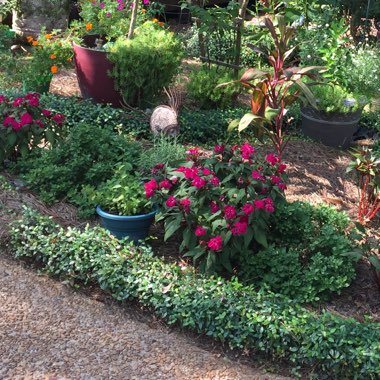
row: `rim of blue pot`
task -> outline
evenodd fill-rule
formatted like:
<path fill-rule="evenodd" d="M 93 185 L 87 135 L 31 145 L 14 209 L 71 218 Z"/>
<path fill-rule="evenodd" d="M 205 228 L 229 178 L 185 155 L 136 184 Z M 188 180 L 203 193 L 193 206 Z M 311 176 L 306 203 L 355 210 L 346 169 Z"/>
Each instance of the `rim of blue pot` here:
<path fill-rule="evenodd" d="M 107 218 L 113 220 L 120 220 L 128 218 L 129 219 L 137 221 L 140 220 L 146 219 L 147 217 L 151 217 L 155 215 L 157 212 L 157 207 L 154 206 L 152 211 L 150 213 L 138 215 L 117 215 L 108 213 L 101 209 L 101 208 L 98 204 L 96 207 L 96 212 L 97 212 L 99 216 Z"/>

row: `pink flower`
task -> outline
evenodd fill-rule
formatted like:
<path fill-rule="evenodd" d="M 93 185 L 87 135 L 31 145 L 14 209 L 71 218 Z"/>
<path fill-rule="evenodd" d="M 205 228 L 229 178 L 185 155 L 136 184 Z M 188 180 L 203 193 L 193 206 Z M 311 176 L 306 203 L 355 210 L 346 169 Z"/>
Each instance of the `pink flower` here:
<path fill-rule="evenodd" d="M 0 104 L 6 101 L 6 97 L 2 95 L 0 95 Z"/>
<path fill-rule="evenodd" d="M 207 182 L 206 181 L 206 180 L 198 176 L 195 176 L 192 182 L 192 185 L 198 188 L 199 189 L 200 189 L 205 186 Z"/>
<path fill-rule="evenodd" d="M 280 164 L 277 171 L 281 174 L 285 172 L 287 165 L 285 164 Z"/>
<path fill-rule="evenodd" d="M 145 192 L 147 198 L 149 198 L 155 195 L 155 190 L 158 189 L 158 185 L 156 181 L 153 179 L 150 180 L 150 181 L 144 184 L 144 188 Z"/>
<path fill-rule="evenodd" d="M 21 105 L 22 104 L 24 99 L 20 97 L 19 97 L 15 99 L 12 104 L 14 106 L 12 107 L 17 107 Z"/>
<path fill-rule="evenodd" d="M 246 234 L 248 226 L 249 225 L 245 222 L 244 222 L 239 221 L 235 222 L 231 230 L 232 234 L 236 236 L 242 235 Z"/>
<path fill-rule="evenodd" d="M 157 164 L 151 169 L 152 174 L 156 175 L 154 174 L 156 174 L 163 169 L 165 165 L 161 163 Z"/>
<path fill-rule="evenodd" d="M 215 145 L 214 148 L 214 152 L 220 154 L 224 152 L 225 148 L 225 146 L 223 145 Z"/>
<path fill-rule="evenodd" d="M 176 204 L 177 202 L 175 197 L 173 196 L 168 196 L 170 197 L 166 200 L 165 204 L 166 202 L 166 206 L 170 208 L 176 206 Z"/>
<path fill-rule="evenodd" d="M 15 120 L 14 119 L 11 123 L 13 130 L 18 131 L 22 128 L 21 124 Z"/>
<path fill-rule="evenodd" d="M 182 205 L 185 212 L 185 213 L 189 213 L 190 211 L 191 200 L 189 198 L 186 198 L 182 199 L 179 203 Z"/>
<path fill-rule="evenodd" d="M 3 120 L 3 126 L 5 126 L 5 127 L 13 124 L 11 123 L 16 120 L 12 117 L 8 116 Z"/>
<path fill-rule="evenodd" d="M 143 4 L 145 5 L 149 5 L 149 0 L 143 0 Z"/>
<path fill-rule="evenodd" d="M 175 170 L 175 171 L 184 173 L 187 168 L 183 166 L 180 167 Z"/>
<path fill-rule="evenodd" d="M 42 112 L 44 116 L 50 117 L 51 115 L 51 111 L 50 111 L 46 109 L 42 109 Z"/>
<path fill-rule="evenodd" d="M 176 176 L 172 176 L 170 179 L 171 183 L 174 185 L 177 183 L 178 179 L 178 177 Z"/>
<path fill-rule="evenodd" d="M 214 176 L 208 181 L 214 186 L 219 186 L 220 184 L 220 180 L 215 176 Z"/>
<path fill-rule="evenodd" d="M 250 215 L 253 211 L 254 213 L 254 205 L 250 203 L 246 203 L 242 208 L 242 210 L 246 215 Z"/>
<path fill-rule="evenodd" d="M 277 185 L 281 182 L 281 178 L 275 175 L 273 175 L 270 177 L 273 184 L 274 183 L 276 185 Z"/>
<path fill-rule="evenodd" d="M 231 151 L 234 152 L 240 147 L 236 144 L 235 144 L 231 146 Z"/>
<path fill-rule="evenodd" d="M 279 159 L 275 154 L 271 153 L 267 155 L 266 156 L 266 161 L 272 165 L 273 166 L 280 161 L 279 160 Z"/>
<path fill-rule="evenodd" d="M 100 9 L 104 9 L 105 5 L 104 1 L 103 3 L 102 1 L 99 5 Z"/>
<path fill-rule="evenodd" d="M 197 157 L 200 155 L 200 149 L 197 147 L 193 148 L 190 148 L 187 152 L 187 154 L 192 156 Z"/>
<path fill-rule="evenodd" d="M 252 178 L 256 180 L 258 180 L 262 182 L 265 182 L 265 179 L 258 170 L 253 170 L 252 173 Z"/>
<path fill-rule="evenodd" d="M 283 191 L 287 189 L 287 187 L 285 183 L 279 183 L 278 185 L 279 189 L 281 189 Z"/>
<path fill-rule="evenodd" d="M 121 11 L 122 10 L 125 8 L 125 4 L 123 3 L 119 3 L 118 7 L 117 5 L 117 10 Z"/>
<path fill-rule="evenodd" d="M 273 213 L 275 209 L 274 208 L 274 203 L 272 199 L 271 198 L 267 198 L 265 199 L 264 200 L 265 206 L 265 210 L 270 213 Z"/>
<path fill-rule="evenodd" d="M 111 12 L 107 12 L 106 15 L 106 17 L 111 17 L 112 15 L 112 13 Z"/>
<path fill-rule="evenodd" d="M 30 98 L 29 101 L 29 105 L 33 107 L 38 107 L 39 105 L 39 99 L 34 97 L 32 98 Z"/>
<path fill-rule="evenodd" d="M 219 211 L 219 207 L 217 203 L 215 201 L 211 201 L 210 204 L 210 210 L 212 214 L 213 212 L 213 214 Z"/>
<path fill-rule="evenodd" d="M 197 168 L 184 168 L 184 172 L 186 180 L 187 179 L 194 179 L 195 176 L 197 176 L 198 172 Z"/>
<path fill-rule="evenodd" d="M 40 128 L 44 128 L 44 124 L 40 119 L 36 119 L 38 120 L 35 120 L 35 124 L 37 124 Z"/>
<path fill-rule="evenodd" d="M 198 237 L 204 236 L 207 232 L 207 230 L 203 227 L 199 225 L 199 226 L 196 227 L 195 231 L 195 235 Z"/>
<path fill-rule="evenodd" d="M 209 240 L 207 245 L 209 249 L 214 250 L 212 251 L 217 251 L 221 249 L 223 244 L 223 241 L 221 236 L 219 235 Z"/>
<path fill-rule="evenodd" d="M 28 112 L 23 113 L 20 119 L 20 125 L 23 126 L 29 124 L 31 124 L 33 122 L 33 118 L 32 117 Z"/>
<path fill-rule="evenodd" d="M 52 118 L 52 120 L 58 124 L 62 124 L 64 120 L 64 115 L 59 113 L 55 115 Z"/>
<path fill-rule="evenodd" d="M 207 176 L 211 174 L 211 170 L 207 168 L 204 168 L 202 169 L 203 175 Z"/>
<path fill-rule="evenodd" d="M 258 199 L 254 201 L 254 207 L 257 209 L 264 209 L 265 207 L 265 205 L 264 200 L 260 199 Z"/>
<path fill-rule="evenodd" d="M 249 159 L 254 152 L 255 151 L 254 147 L 247 143 L 246 143 L 242 145 L 240 149 L 241 149 L 242 157 L 244 159 Z"/>
<path fill-rule="evenodd" d="M 224 212 L 226 220 L 227 219 L 231 219 L 236 217 L 236 211 L 235 207 L 230 205 L 226 205 L 224 208 Z"/>
<path fill-rule="evenodd" d="M 159 185 L 160 187 L 161 188 L 166 189 L 170 189 L 172 185 L 170 181 L 168 179 L 164 179 L 166 180 L 161 181 Z"/>

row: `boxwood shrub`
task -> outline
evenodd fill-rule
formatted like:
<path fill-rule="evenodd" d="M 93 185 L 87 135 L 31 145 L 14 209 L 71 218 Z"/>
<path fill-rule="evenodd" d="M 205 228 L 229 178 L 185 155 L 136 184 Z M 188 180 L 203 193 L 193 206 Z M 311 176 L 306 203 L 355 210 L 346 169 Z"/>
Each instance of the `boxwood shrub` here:
<path fill-rule="evenodd" d="M 227 281 L 220 278 L 200 276 L 189 269 L 185 270 L 174 264 L 169 264 L 154 256 L 150 248 L 145 246 L 135 247 L 126 245 L 109 237 L 104 230 L 87 228 L 82 232 L 74 228 L 64 230 L 49 219 L 28 210 L 23 219 L 15 223 L 12 229 L 11 247 L 16 257 L 31 257 L 41 262 L 47 271 L 53 274 L 83 281 L 96 280 L 102 288 L 108 290 L 118 300 L 136 298 L 143 304 L 150 307 L 170 324 L 179 324 L 224 342 L 230 347 L 265 353 L 292 363 L 295 372 L 304 367 L 311 368 L 318 379 L 378 379 L 380 374 L 380 323 L 361 323 L 353 319 L 344 319 L 325 312 L 317 314 L 280 295 L 264 291 L 256 292 L 252 287 L 243 285 L 235 279 Z"/>

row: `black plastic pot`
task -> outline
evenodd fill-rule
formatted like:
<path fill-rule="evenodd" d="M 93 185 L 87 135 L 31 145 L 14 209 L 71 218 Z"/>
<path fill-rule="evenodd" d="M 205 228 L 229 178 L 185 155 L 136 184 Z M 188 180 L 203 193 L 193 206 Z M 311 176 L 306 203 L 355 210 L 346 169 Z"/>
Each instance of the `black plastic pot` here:
<path fill-rule="evenodd" d="M 302 130 L 305 135 L 328 146 L 345 148 L 349 147 L 353 139 L 353 136 L 357 129 L 359 120 L 361 116 L 362 110 L 359 110 L 350 114 L 345 114 L 343 119 L 341 114 L 334 114 L 329 117 L 321 113 L 321 118 L 318 118 L 318 112 L 309 108 L 301 108 L 302 126 Z"/>

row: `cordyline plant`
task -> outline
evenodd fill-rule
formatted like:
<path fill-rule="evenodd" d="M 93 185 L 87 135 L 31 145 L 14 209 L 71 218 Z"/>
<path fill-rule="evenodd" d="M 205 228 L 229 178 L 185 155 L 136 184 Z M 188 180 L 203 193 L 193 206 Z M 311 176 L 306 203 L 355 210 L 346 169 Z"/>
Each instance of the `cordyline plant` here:
<path fill-rule="evenodd" d="M 250 144 L 246 143 L 241 146 L 230 146 L 216 145 L 212 154 L 206 155 L 197 148 L 191 149 L 188 154 L 188 164 L 175 169 L 169 169 L 160 164 L 153 169 L 154 178 L 145 184 L 146 196 L 159 206 L 159 220 L 165 220 L 165 240 L 183 226 L 183 239 L 180 250 L 185 252 L 185 256 L 191 257 L 195 264 L 199 264 L 201 270 L 208 273 L 232 272 L 241 255 L 252 254 L 261 246 L 267 246 L 268 222 L 279 201 L 284 200 L 283 192 L 286 187 L 284 180 L 285 166 L 274 153 L 268 154 L 265 158 L 257 154 Z"/>
<path fill-rule="evenodd" d="M 380 156 L 367 147 L 361 147 L 352 151 L 352 154 L 354 158 L 349 164 L 347 171 L 348 172 L 355 170 L 358 178 L 359 201 L 357 218 L 360 223 L 364 225 L 368 224 L 380 210 Z"/>
<path fill-rule="evenodd" d="M 260 138 L 265 134 L 269 137 L 280 158 L 288 142 L 288 137 L 287 132 L 288 124 L 284 122 L 284 118 L 290 105 L 295 102 L 302 92 L 313 107 L 317 108 L 311 91 L 302 81 L 302 77 L 308 77 L 314 80 L 316 71 L 320 72 L 325 69 L 319 66 L 301 67 L 290 67 L 286 68 L 285 62 L 292 54 L 296 47 L 289 49 L 289 44 L 295 32 L 295 29 L 287 26 L 283 16 L 276 16 L 279 34 L 270 18 L 265 18 L 265 25 L 268 29 L 274 41 L 275 48 L 269 55 L 265 53 L 256 46 L 250 45 L 253 51 L 267 57 L 269 63 L 272 68 L 270 71 L 264 71 L 253 68 L 248 69 L 240 79 L 241 83 L 250 89 L 251 95 L 251 112 L 244 115 L 241 120 L 234 120 L 229 126 L 229 131 L 238 128 L 239 133 L 253 123 L 256 127 L 256 134 Z M 298 86 L 296 90 L 289 91 L 294 85 Z"/>

